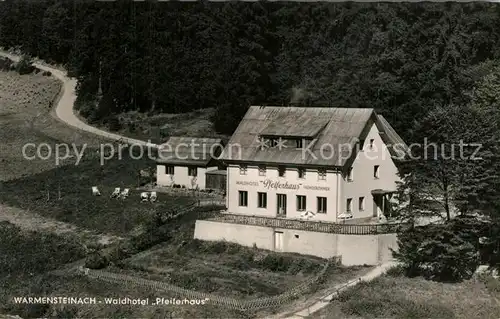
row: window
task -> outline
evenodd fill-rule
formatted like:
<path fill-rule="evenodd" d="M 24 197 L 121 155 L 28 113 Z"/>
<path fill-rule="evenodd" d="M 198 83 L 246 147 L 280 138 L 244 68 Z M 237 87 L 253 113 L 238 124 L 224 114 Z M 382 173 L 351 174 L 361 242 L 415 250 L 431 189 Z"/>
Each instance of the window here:
<path fill-rule="evenodd" d="M 267 208 L 267 193 L 259 192 L 258 193 L 258 208 Z"/>
<path fill-rule="evenodd" d="M 319 213 L 326 214 L 327 210 L 327 198 L 325 197 L 317 197 L 317 212 Z"/>
<path fill-rule="evenodd" d="M 296 142 L 296 148 L 302 148 L 303 146 L 303 141 L 302 139 L 298 139 L 294 142 Z"/>
<path fill-rule="evenodd" d="M 168 165 L 165 168 L 165 173 L 168 175 L 174 175 L 174 166 Z"/>
<path fill-rule="evenodd" d="M 374 167 L 374 171 L 373 175 L 374 173 L 374 178 L 377 179 L 379 178 L 379 165 L 375 165 Z"/>
<path fill-rule="evenodd" d="M 259 165 L 259 169 L 258 167 L 259 172 L 259 176 L 266 176 L 266 166 L 264 165 Z"/>
<path fill-rule="evenodd" d="M 363 151 L 365 142 L 364 138 L 363 140 L 360 140 L 359 144 L 359 148 L 362 152 Z"/>
<path fill-rule="evenodd" d="M 189 167 L 188 170 L 188 175 L 194 177 L 198 176 L 197 175 L 197 167 Z"/>
<path fill-rule="evenodd" d="M 245 206 L 245 208 L 248 204 L 248 192 L 246 191 L 239 191 L 239 206 Z"/>
<path fill-rule="evenodd" d="M 348 182 L 352 182 L 353 180 L 353 171 L 352 167 L 348 169 L 347 176 L 347 180 Z"/>
<path fill-rule="evenodd" d="M 240 171 L 240 175 L 247 175 L 247 166 L 245 165 L 240 165 L 239 169 Z"/>
<path fill-rule="evenodd" d="M 359 197 L 359 208 L 358 206 L 359 211 L 364 211 L 364 197 Z"/>
<path fill-rule="evenodd" d="M 321 180 L 326 180 L 326 170 L 324 169 L 319 169 L 318 172 L 318 179 Z"/>
<path fill-rule="evenodd" d="M 299 168 L 298 171 L 298 178 L 301 179 L 305 178 L 305 169 L 301 168 Z"/>
<path fill-rule="evenodd" d="M 285 175 L 286 170 L 285 167 L 280 166 L 279 168 L 278 166 L 278 173 L 280 177 L 284 177 Z"/>
<path fill-rule="evenodd" d="M 297 195 L 297 211 L 305 211 L 306 209 L 306 196 L 301 195 Z"/>
<path fill-rule="evenodd" d="M 369 146 L 370 150 L 372 150 L 374 146 L 374 139 L 370 139 Z"/>
<path fill-rule="evenodd" d="M 346 212 L 351 212 L 352 210 L 352 198 L 348 198 L 346 202 Z"/>

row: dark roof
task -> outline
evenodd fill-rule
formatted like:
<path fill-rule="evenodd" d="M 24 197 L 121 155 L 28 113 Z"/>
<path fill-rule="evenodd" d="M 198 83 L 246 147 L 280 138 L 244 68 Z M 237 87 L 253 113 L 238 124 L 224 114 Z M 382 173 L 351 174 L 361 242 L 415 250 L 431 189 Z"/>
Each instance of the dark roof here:
<path fill-rule="evenodd" d="M 389 151 L 393 157 L 398 157 L 402 154 L 397 153 L 403 151 L 408 152 L 408 146 L 403 140 L 397 133 L 385 118 L 381 115 L 377 115 L 378 123 L 380 128 L 382 132 L 381 137 L 384 142 L 387 146 Z"/>
<path fill-rule="evenodd" d="M 220 138 L 181 137 L 170 137 L 166 143 L 160 145 L 157 163 L 165 164 L 178 165 L 207 166 L 213 159 L 218 157 L 224 144 Z"/>
<path fill-rule="evenodd" d="M 373 109 L 369 108 L 339 108 L 317 107 L 271 107 L 251 106 L 235 131 L 220 158 L 226 161 L 256 162 L 267 163 L 324 166 L 333 166 L 338 167 L 345 166 L 350 149 L 354 148 L 360 137 L 370 123 L 376 123 L 379 130 L 389 130 L 390 126 L 383 118 L 379 120 Z M 304 156 L 302 150 L 290 145 L 285 148 L 268 148 L 262 149 L 258 141 L 260 136 L 274 136 L 279 137 L 293 137 L 314 138 L 315 142 L 310 148 L 312 155 L 308 153 Z M 392 130 L 391 134 L 387 134 L 388 138 L 400 137 Z M 341 145 L 345 145 L 345 149 L 337 151 Z M 325 149 L 324 145 L 332 146 Z"/>
<path fill-rule="evenodd" d="M 225 170 L 209 170 L 211 171 L 206 171 L 206 173 L 204 174 L 211 175 L 227 175 L 227 171 Z"/>

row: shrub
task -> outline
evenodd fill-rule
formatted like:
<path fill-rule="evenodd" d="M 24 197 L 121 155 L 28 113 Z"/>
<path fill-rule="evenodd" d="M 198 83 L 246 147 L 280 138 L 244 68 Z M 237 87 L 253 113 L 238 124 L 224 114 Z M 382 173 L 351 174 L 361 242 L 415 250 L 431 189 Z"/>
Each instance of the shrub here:
<path fill-rule="evenodd" d="M 110 131 L 118 131 L 122 129 L 122 126 L 118 118 L 114 117 L 110 117 L 106 119 L 107 124 Z"/>
<path fill-rule="evenodd" d="M 290 267 L 289 265 L 288 272 L 291 274 L 299 274 L 297 273 L 310 274 L 319 271 L 319 270 L 323 265 L 319 263 L 317 263 L 310 259 L 302 258 L 297 258 L 292 261 Z"/>
<path fill-rule="evenodd" d="M 131 122 L 127 123 L 127 125 L 128 131 L 133 133 L 137 131 L 137 126 L 135 122 Z"/>
<path fill-rule="evenodd" d="M 109 265 L 109 261 L 107 257 L 105 256 L 100 252 L 96 252 L 87 257 L 87 258 L 85 262 L 85 267 L 92 269 L 101 269 L 106 267 Z"/>
<path fill-rule="evenodd" d="M 343 313 L 353 316 L 372 318 L 387 318 L 391 317 L 402 318 L 412 318 L 416 319 L 423 318 L 455 318 L 453 311 L 443 305 L 422 303 L 416 302 L 410 300 L 395 296 L 391 298 L 387 296 L 380 296 L 364 294 L 361 296 L 353 296 L 344 303 L 341 308 Z"/>
<path fill-rule="evenodd" d="M 261 260 L 260 264 L 264 269 L 276 272 L 277 271 L 283 272 L 288 270 L 290 267 L 292 263 L 291 258 L 289 258 L 285 256 L 273 253 L 266 256 Z"/>
<path fill-rule="evenodd" d="M 220 254 L 225 253 L 228 247 L 227 243 L 223 241 L 218 241 L 216 242 L 211 242 L 207 243 L 207 245 L 205 251 L 209 253 L 213 253 Z"/>
<path fill-rule="evenodd" d="M 78 104 L 78 108 L 80 115 L 92 122 L 92 121 L 96 120 L 92 117 L 95 113 L 96 108 L 94 104 L 90 102 L 86 102 L 84 103 L 78 103 L 74 105 L 77 106 Z"/>
<path fill-rule="evenodd" d="M 405 270 L 403 266 L 398 265 L 396 266 L 392 267 L 387 270 L 386 275 L 392 277 L 399 277 L 404 275 L 405 274 Z"/>
<path fill-rule="evenodd" d="M 31 64 L 33 63 L 31 58 L 30 57 L 25 55 L 22 58 L 16 65 L 16 71 L 21 75 L 34 73 L 35 67 Z"/>
<path fill-rule="evenodd" d="M 442 225 L 431 225 L 416 227 L 402 231 L 398 236 L 399 251 L 394 253 L 394 257 L 402 263 L 407 275 L 412 276 L 422 274 L 432 279 L 448 281 L 456 281 L 470 278 L 473 274 L 478 265 L 479 257 L 477 248 L 471 242 L 471 236 L 465 229 L 457 227 L 457 225 L 452 222 Z"/>
<path fill-rule="evenodd" d="M 45 71 L 41 74 L 44 76 L 50 76 L 53 74 L 49 71 Z"/>

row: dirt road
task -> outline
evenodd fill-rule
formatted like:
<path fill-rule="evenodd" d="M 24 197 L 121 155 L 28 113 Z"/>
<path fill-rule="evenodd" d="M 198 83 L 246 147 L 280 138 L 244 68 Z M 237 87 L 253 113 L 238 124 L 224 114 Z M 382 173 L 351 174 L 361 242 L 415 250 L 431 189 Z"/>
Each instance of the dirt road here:
<path fill-rule="evenodd" d="M 58 118 L 70 126 L 88 132 L 116 141 L 120 140 L 126 143 L 139 145 L 154 148 L 158 148 L 157 144 L 147 142 L 130 138 L 105 131 L 89 125 L 79 119 L 74 112 L 74 105 L 76 98 L 76 90 L 77 80 L 73 78 L 69 78 L 66 72 L 56 68 L 44 64 L 40 62 L 36 62 L 32 64 L 41 70 L 51 72 L 53 76 L 60 80 L 63 84 L 62 89 L 63 91 L 55 108 L 55 111 Z M 6 57 L 15 62 L 19 61 L 21 57 L 6 52 L 0 51 L 0 56 Z"/>

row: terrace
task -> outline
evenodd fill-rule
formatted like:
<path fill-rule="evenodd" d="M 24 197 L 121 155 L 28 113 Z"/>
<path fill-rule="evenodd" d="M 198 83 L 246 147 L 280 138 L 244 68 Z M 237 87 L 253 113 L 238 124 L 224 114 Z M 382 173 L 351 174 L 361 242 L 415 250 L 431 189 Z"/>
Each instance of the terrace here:
<path fill-rule="evenodd" d="M 306 220 L 298 220 L 283 218 L 278 218 L 255 216 L 240 215 L 227 213 L 223 213 L 219 215 L 208 219 L 208 220 L 226 223 L 249 225 L 288 229 L 293 229 L 318 232 L 351 235 L 366 235 L 383 234 L 396 233 L 401 224 L 397 223 L 369 224 L 355 224 L 350 221 L 350 223 L 335 223 Z"/>

